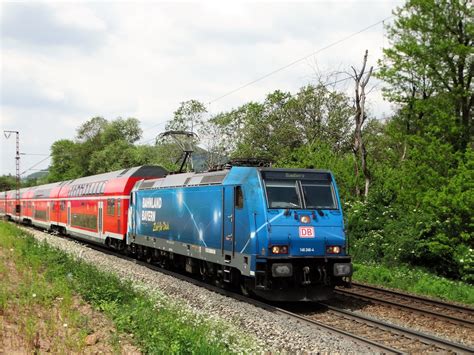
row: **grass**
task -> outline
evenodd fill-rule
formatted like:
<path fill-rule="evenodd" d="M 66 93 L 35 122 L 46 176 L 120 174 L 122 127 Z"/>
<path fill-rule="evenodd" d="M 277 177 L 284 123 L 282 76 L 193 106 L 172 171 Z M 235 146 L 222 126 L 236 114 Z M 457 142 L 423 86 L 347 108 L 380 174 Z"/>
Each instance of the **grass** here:
<path fill-rule="evenodd" d="M 0 230 L 0 311 L 3 321 L 1 326 L 3 335 L 19 347 L 24 347 L 26 352 L 36 352 L 43 346 L 53 353 L 81 352 L 84 347 L 84 339 L 89 334 L 87 325 L 91 319 L 85 317 L 79 312 L 78 301 L 70 291 L 60 280 L 52 282 L 48 280 L 39 263 L 29 263 L 25 258 L 19 257 L 18 248 L 19 244 L 15 241 L 13 236 L 5 236 L 2 223 Z M 6 335 L 6 328 L 7 324 L 17 331 Z M 22 352 L 23 350 L 15 349 Z"/>
<path fill-rule="evenodd" d="M 0 221 L 0 249 L 13 249 L 16 257 L 15 262 L 23 267 L 42 272 L 43 282 L 56 285 L 52 287 L 45 287 L 33 279 L 29 289 L 22 291 L 31 294 L 34 288 L 37 298 L 47 303 L 60 296 L 67 300 L 74 294 L 78 294 L 88 303 L 112 319 L 119 332 L 132 336 L 135 344 L 146 353 L 196 353 L 217 354 L 247 351 L 253 348 L 253 341 L 242 336 L 223 323 L 213 322 L 185 311 L 177 303 L 173 303 L 162 296 L 153 297 L 138 290 L 129 283 L 121 281 L 114 275 L 100 271 L 95 267 L 79 260 L 75 260 L 71 256 L 44 243 L 39 243 L 30 235 L 10 224 Z M 0 294 L 0 305 L 8 301 L 8 295 Z M 30 319 L 28 327 L 33 328 L 34 319 Z M 81 321 L 80 316 L 74 316 L 77 322 Z"/>
<path fill-rule="evenodd" d="M 474 286 L 460 281 L 454 281 L 441 277 L 418 268 L 401 266 L 393 267 L 389 267 L 377 264 L 371 264 L 355 263 L 353 280 L 402 290 L 421 295 L 435 297 L 449 301 L 453 301 L 471 305 L 474 305 Z"/>

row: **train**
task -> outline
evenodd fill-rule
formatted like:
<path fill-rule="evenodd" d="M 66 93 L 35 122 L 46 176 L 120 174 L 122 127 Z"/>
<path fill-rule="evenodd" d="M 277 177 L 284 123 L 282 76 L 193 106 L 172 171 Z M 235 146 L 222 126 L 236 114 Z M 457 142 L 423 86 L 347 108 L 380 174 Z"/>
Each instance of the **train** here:
<path fill-rule="evenodd" d="M 141 166 L 77 179 L 21 189 L 17 199 L 16 190 L 0 192 L 0 216 L 83 240 L 101 244 L 166 268 L 178 269 L 223 287 L 239 288 L 244 295 L 252 295 L 270 301 L 318 301 L 330 299 L 333 295 L 335 286 L 351 287 L 352 264 L 344 229 L 343 214 L 335 179 L 331 171 L 311 169 L 284 169 L 265 166 L 229 165 L 219 170 L 203 172 L 170 173 L 160 166 Z"/>

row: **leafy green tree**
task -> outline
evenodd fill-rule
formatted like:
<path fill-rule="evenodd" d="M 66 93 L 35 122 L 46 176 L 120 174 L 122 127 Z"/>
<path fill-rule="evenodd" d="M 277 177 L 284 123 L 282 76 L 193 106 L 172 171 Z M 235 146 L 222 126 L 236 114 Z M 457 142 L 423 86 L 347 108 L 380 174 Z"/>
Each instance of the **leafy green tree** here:
<path fill-rule="evenodd" d="M 78 128 L 76 138 L 78 142 L 94 141 L 95 143 L 99 143 L 101 134 L 103 133 L 108 124 L 108 121 L 102 117 L 96 116 L 98 117 L 94 117 L 87 121 Z"/>
<path fill-rule="evenodd" d="M 395 11 L 396 18 L 394 24 L 388 27 L 388 34 L 392 46 L 384 50 L 384 58 L 380 63 L 381 69 L 378 75 L 390 85 L 385 91 L 385 96 L 390 100 L 402 105 L 403 118 L 407 133 L 428 132 L 435 134 L 440 138 L 448 139 L 458 149 L 464 150 L 472 141 L 473 130 L 472 123 L 472 110 L 474 102 L 474 94 L 472 88 L 472 79 L 474 72 L 473 48 L 474 34 L 474 9 L 468 0 L 408 0 L 405 5 Z"/>
<path fill-rule="evenodd" d="M 180 156 L 181 152 L 180 148 L 176 144 L 168 143 L 160 143 L 156 145 L 143 145 L 137 146 L 138 153 L 139 157 L 139 165 L 156 165 L 161 166 L 169 171 L 176 171 L 179 167 L 176 162 Z"/>
<path fill-rule="evenodd" d="M 291 155 L 294 150 L 302 146 L 325 142 L 337 152 L 347 151 L 350 147 L 351 128 L 350 123 L 352 112 L 348 97 L 341 93 L 328 90 L 324 85 L 320 84 L 315 86 L 309 85 L 300 89 L 296 96 L 278 90 L 268 95 L 263 103 L 251 102 L 229 112 L 217 115 L 210 121 L 218 127 L 222 137 L 222 142 L 229 147 L 223 150 L 229 152 L 232 157 L 250 157 L 265 158 L 277 161 Z"/>
<path fill-rule="evenodd" d="M 16 180 L 15 176 L 11 175 L 3 175 L 1 176 L 0 177 L 0 191 L 7 191 L 12 190 L 16 188 Z"/>
<path fill-rule="evenodd" d="M 119 118 L 115 120 L 109 121 L 101 117 L 94 117 L 83 124 L 78 128 L 75 141 L 67 140 L 60 140 L 54 143 L 51 148 L 52 158 L 52 162 L 48 180 L 52 182 L 73 179 L 78 177 L 85 176 L 138 165 L 141 160 L 138 148 L 132 144 L 141 138 L 142 131 L 136 118 Z"/>
<path fill-rule="evenodd" d="M 95 151 L 90 158 L 89 163 L 89 170 L 96 174 L 108 172 L 135 166 L 140 164 L 139 154 L 137 148 L 133 145 L 123 140 L 118 140 L 108 145 L 103 148 L 103 149 Z"/>
<path fill-rule="evenodd" d="M 83 172 L 81 167 L 85 164 L 81 164 L 79 150 L 81 143 L 76 143 L 67 139 L 59 140 L 53 143 L 51 147 L 51 154 L 52 158 L 49 170 L 48 181 L 52 182 L 68 180 L 83 176 Z"/>
<path fill-rule="evenodd" d="M 202 124 L 204 119 L 203 116 L 207 111 L 207 110 L 204 104 L 196 100 L 192 99 L 187 101 L 181 102 L 179 107 L 174 113 L 173 119 L 167 123 L 166 127 L 165 127 L 167 131 L 172 130 L 188 131 L 193 132 L 197 132 Z"/>
<path fill-rule="evenodd" d="M 142 135 L 142 130 L 139 121 L 135 118 L 129 118 L 125 119 L 121 118 L 118 118 L 114 120 L 109 122 L 105 125 L 103 130 L 101 134 L 101 143 L 104 145 L 112 144 L 118 141 L 124 141 L 130 144 L 134 143 L 138 141 Z"/>

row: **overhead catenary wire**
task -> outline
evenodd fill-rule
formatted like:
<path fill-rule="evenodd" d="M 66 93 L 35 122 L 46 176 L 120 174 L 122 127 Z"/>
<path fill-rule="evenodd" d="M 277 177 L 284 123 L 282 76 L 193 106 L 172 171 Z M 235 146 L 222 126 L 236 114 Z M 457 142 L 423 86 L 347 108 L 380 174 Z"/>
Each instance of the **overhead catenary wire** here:
<path fill-rule="evenodd" d="M 48 159 L 51 158 L 51 155 L 50 155 L 36 163 L 27 169 L 23 171 L 20 175 L 24 175 L 27 172 L 31 170 Z"/>
<path fill-rule="evenodd" d="M 207 104 L 208 108 L 210 109 L 211 104 L 233 94 L 238 91 L 250 86 L 275 74 L 286 69 L 328 49 L 352 38 L 380 24 L 384 25 L 386 20 L 387 21 L 394 17 L 393 15 L 384 18 L 372 24 L 349 35 L 331 43 L 321 48 L 295 60 L 266 74 L 255 79 L 247 83 L 225 93 L 211 100 Z M 353 78 L 349 75 L 348 77 L 331 82 L 323 84 L 325 87 L 339 83 Z M 143 132 L 165 124 L 169 121 L 160 122 L 152 126 L 143 129 Z M 145 144 L 152 141 L 156 139 L 155 137 L 146 140 L 142 140 L 137 144 Z M 374 72 L 381 68 L 378 68 L 373 71 Z"/>
<path fill-rule="evenodd" d="M 343 78 L 332 81 L 329 81 L 322 84 L 322 86 L 327 87 L 335 85 L 345 81 L 353 79 L 353 75 L 347 75 L 349 76 Z M 156 136 L 152 138 L 145 140 L 143 140 L 137 143 L 143 145 L 154 140 L 156 140 Z M 382 68 L 378 67 L 372 70 L 372 73 L 374 73 L 381 69 Z M 290 95 L 290 97 L 294 97 L 298 96 L 300 92 L 293 93 L 295 94 Z M 362 74 L 364 74 L 368 73 L 368 71 L 367 71 Z"/>
<path fill-rule="evenodd" d="M 208 103 L 209 105 L 247 87 L 252 85 L 273 75 L 307 59 L 332 47 L 343 42 L 348 40 L 380 24 L 384 24 L 386 20 L 390 20 L 394 16 L 389 16 L 362 29 L 338 40 L 331 43 L 311 53 L 297 59 L 264 75 L 257 78 L 247 83 L 227 92 L 220 96 L 209 101 Z"/>
<path fill-rule="evenodd" d="M 51 154 L 47 154 L 31 153 L 20 153 L 20 155 L 28 155 L 43 156 L 48 156 Z"/>

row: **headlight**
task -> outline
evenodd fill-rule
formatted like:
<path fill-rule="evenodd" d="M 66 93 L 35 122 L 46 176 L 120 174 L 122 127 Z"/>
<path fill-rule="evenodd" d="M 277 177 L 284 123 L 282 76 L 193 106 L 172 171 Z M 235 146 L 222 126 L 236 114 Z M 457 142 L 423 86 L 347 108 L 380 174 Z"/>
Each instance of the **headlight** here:
<path fill-rule="evenodd" d="M 284 245 L 285 246 L 272 246 L 271 250 L 273 254 L 288 254 L 288 246 Z"/>
<path fill-rule="evenodd" d="M 300 218 L 300 222 L 305 224 L 310 223 L 311 219 L 310 217 L 306 215 L 302 215 Z"/>
<path fill-rule="evenodd" d="M 341 247 L 339 246 L 327 246 L 326 249 L 326 253 L 329 254 L 339 254 L 341 251 Z"/>
<path fill-rule="evenodd" d="M 334 276 L 351 276 L 352 274 L 352 264 L 350 263 L 335 263 L 333 267 L 333 272 Z"/>

